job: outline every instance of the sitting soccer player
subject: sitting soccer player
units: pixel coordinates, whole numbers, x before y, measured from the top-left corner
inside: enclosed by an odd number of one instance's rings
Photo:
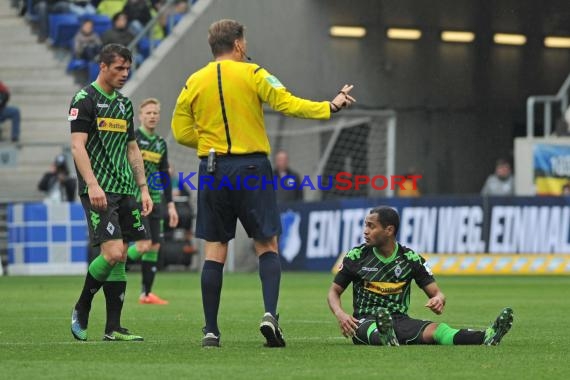
[[[395,239],[400,223],[398,213],[390,207],[383,206],[372,209],[365,219],[364,236],[365,244],[354,248],[347,253],[328,293],[329,307],[338,320],[342,335],[352,338],[354,344],[397,346],[401,344],[479,345],[497,345],[512,326],[513,312],[511,308],[503,309],[493,324],[483,331],[468,329],[455,329],[446,324],[410,318],[407,314],[410,298],[410,288],[412,280],[424,291],[429,299],[425,306],[429,308],[436,314],[442,314],[445,304],[445,297],[439,288],[425,259],[413,251],[399,244]],[[341,305],[341,295],[351,282],[353,286],[353,315],[346,314]]]

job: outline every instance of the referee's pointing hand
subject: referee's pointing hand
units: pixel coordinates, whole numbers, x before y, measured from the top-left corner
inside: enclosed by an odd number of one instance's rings
[[[331,108],[332,112],[336,112],[340,111],[340,109],[349,107],[353,102],[356,102],[356,99],[349,95],[349,92],[353,89],[354,85],[345,84],[335,97],[331,102]]]

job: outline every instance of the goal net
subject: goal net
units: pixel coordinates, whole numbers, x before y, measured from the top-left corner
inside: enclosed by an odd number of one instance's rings
[[[366,176],[370,178],[380,175],[390,178],[394,173],[396,116],[393,111],[344,110],[329,120],[321,121],[289,118],[274,112],[266,112],[266,126],[272,148],[272,156],[280,149],[288,151],[290,168],[300,174],[302,180],[308,176],[316,191],[304,185],[304,199],[310,201],[369,196],[391,196],[392,192],[389,185],[383,190],[375,190],[371,185],[354,186],[356,176]],[[343,172],[343,178],[352,182],[353,186],[349,190],[347,182],[340,183],[345,190],[336,189],[336,176]],[[324,190],[319,190],[319,182],[323,185]],[[377,185],[383,186],[380,180]],[[332,185],[329,190],[327,185]]]

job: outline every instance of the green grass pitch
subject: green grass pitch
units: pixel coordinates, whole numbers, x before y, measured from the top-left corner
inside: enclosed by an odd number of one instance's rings
[[[225,274],[221,310],[222,349],[201,349],[200,343],[203,320],[200,293],[200,279],[198,273],[159,273],[155,285],[156,293],[170,301],[168,306],[140,305],[137,301],[141,274],[131,272],[122,324],[145,337],[145,342],[103,342],[104,300],[102,292],[96,296],[91,314],[88,342],[75,342],[70,333],[70,312],[82,285],[82,277],[0,277],[0,377],[7,379],[106,379],[176,379],[180,378],[201,379],[213,378],[224,379],[366,379],[562,379],[570,376],[568,318],[570,314],[570,277],[438,277],[438,283],[447,297],[447,305],[443,315],[437,317],[424,307],[425,294],[413,285],[411,316],[445,322],[454,327],[486,328],[504,306],[514,307],[515,319],[513,327],[500,346],[492,347],[413,346],[385,347],[354,346],[340,335],[336,320],[327,308],[326,295],[333,275],[325,273],[283,273],[279,312],[287,344],[285,349],[262,348],[263,338],[257,329],[263,312],[258,274]],[[352,305],[349,291],[343,300],[345,311]]]

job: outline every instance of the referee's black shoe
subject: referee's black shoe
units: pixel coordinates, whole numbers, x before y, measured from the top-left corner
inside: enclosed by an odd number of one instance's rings
[[[220,340],[220,335],[214,335],[216,334],[210,332],[206,332],[205,328],[202,329],[204,335],[202,339],[202,347],[205,348],[217,347],[221,347]]]
[[[278,323],[278,314],[275,318],[269,313],[265,313],[262,319],[260,326],[260,330],[266,340],[265,346],[274,348],[275,347],[285,347],[286,345],[283,335],[282,331]]]

